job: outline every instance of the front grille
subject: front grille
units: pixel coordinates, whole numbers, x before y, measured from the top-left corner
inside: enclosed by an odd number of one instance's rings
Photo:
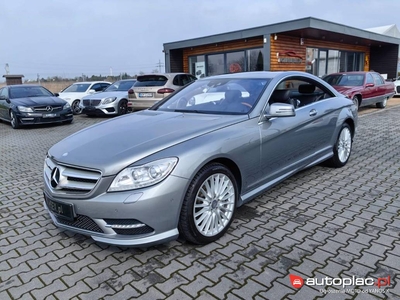
[[[48,157],[45,160],[44,170],[45,176],[48,186],[52,187],[54,193],[61,192],[59,193],[78,194],[85,194],[90,192],[94,188],[101,177],[101,173],[100,171],[84,169],[62,165],[59,165],[54,162]],[[54,170],[57,168],[59,170]]]
[[[396,89],[397,93],[400,93],[400,86],[396,86]]]
[[[64,225],[73,227],[81,229],[99,233],[104,233],[102,229],[90,218],[88,216],[82,215],[77,215],[77,218],[73,221],[69,221],[65,219],[55,216],[58,222]]]
[[[33,110],[36,112],[49,112],[62,110],[62,106],[38,106],[33,108]],[[49,109],[50,108],[52,109]]]
[[[100,104],[101,100],[97,99],[84,99],[83,101],[83,105],[86,106],[98,106]]]

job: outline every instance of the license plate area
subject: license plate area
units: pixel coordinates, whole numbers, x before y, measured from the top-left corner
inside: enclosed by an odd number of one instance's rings
[[[149,98],[153,97],[153,93],[147,92],[147,93],[145,92],[141,92],[143,93],[139,93],[139,97],[144,98]]]
[[[48,114],[43,114],[43,118],[53,118],[57,116],[57,114],[55,113],[46,113]]]
[[[74,220],[74,212],[73,205],[71,204],[63,203],[56,201],[52,200],[45,196],[45,201],[47,206],[50,211],[59,217],[63,218],[67,220],[72,221]]]

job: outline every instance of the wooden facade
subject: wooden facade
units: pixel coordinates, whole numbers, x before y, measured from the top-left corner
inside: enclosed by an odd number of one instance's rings
[[[369,64],[370,50],[368,46],[350,45],[341,43],[324,41],[325,40],[302,39],[298,37],[279,35],[274,40],[274,35],[271,35],[270,40],[271,41],[270,46],[271,51],[270,60],[271,71],[285,71],[289,70],[300,71],[306,71],[306,48],[314,48],[336,50],[359,52],[364,53],[365,60],[364,65],[364,70],[369,71]],[[285,59],[286,58],[293,58],[291,59]]]
[[[270,45],[270,71],[286,71],[290,70],[299,71],[306,71],[306,48],[314,48],[347,51],[360,52],[364,53],[365,60],[364,67],[365,72],[369,70],[369,65],[370,49],[366,46],[346,44],[321,40],[316,40],[290,36],[278,35],[275,40],[272,34],[269,39]],[[192,56],[212,54],[263,47],[263,36],[252,37],[252,38],[229,41],[186,48],[183,49],[183,72],[189,72],[189,57]]]

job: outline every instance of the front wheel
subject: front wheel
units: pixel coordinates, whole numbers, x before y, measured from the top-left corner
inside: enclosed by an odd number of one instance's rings
[[[178,228],[182,237],[188,241],[197,244],[205,244],[216,241],[227,231],[233,219],[239,194],[237,184],[235,178],[230,170],[222,164],[216,163],[212,163],[204,167],[197,173],[189,187],[183,202]]]
[[[339,168],[344,166],[349,160],[352,148],[352,134],[350,126],[346,123],[344,123],[341,128],[339,135],[336,142],[334,146],[333,152],[334,154],[332,158],[327,161],[329,166]]]
[[[127,113],[128,112],[128,108],[127,101],[123,100],[122,99],[119,103],[118,108],[118,115],[123,115]]]
[[[18,129],[20,128],[20,124],[18,119],[13,111],[10,111],[10,119],[11,127],[14,129]]]
[[[77,115],[82,113],[82,108],[80,106],[80,100],[75,100],[72,104],[72,106],[71,107],[74,115]]]
[[[386,107],[388,99],[389,98],[385,98],[382,102],[376,103],[376,107],[378,108],[382,108],[382,109]]]

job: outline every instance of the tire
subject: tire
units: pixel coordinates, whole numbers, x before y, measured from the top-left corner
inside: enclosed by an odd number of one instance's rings
[[[328,166],[338,168],[345,166],[349,160],[352,148],[352,132],[350,126],[345,122],[342,126],[337,139],[335,143],[333,151],[334,155],[327,162]]]
[[[82,109],[79,107],[80,101],[81,100],[74,100],[71,106],[72,111],[74,115],[77,115],[82,113]]]
[[[385,108],[387,104],[388,98],[385,98],[382,102],[376,103],[376,107],[379,108],[383,109],[384,108]]]
[[[355,95],[356,96],[353,96],[352,100],[355,105],[356,105],[357,109],[357,111],[360,105],[360,101],[359,97]]]
[[[237,183],[231,171],[223,165],[218,163],[213,163],[203,167],[196,175],[192,181],[185,196],[182,207],[178,227],[181,237],[190,242],[197,244],[207,244],[215,241],[225,234],[233,220],[236,209],[236,205],[239,195]],[[215,188],[219,186],[220,190]]]
[[[118,105],[118,115],[123,115],[127,113],[128,111],[128,104],[126,100],[121,100]]]
[[[19,129],[21,126],[18,119],[13,111],[10,111],[10,119],[11,127],[14,129]]]

